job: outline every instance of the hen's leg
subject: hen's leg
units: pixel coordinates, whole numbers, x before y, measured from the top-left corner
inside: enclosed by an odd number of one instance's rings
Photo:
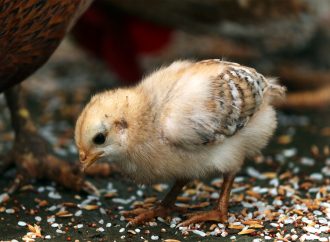
[[[16,190],[29,179],[48,179],[56,182],[70,189],[87,191],[91,193],[96,193],[97,189],[90,183],[84,180],[79,168],[78,165],[73,165],[58,158],[51,154],[48,144],[37,132],[37,130],[30,117],[29,111],[26,107],[20,87],[18,86],[10,89],[5,92],[6,101],[10,111],[12,124],[15,132],[15,139],[12,151],[7,158],[12,160],[15,164],[17,168],[17,176],[13,184],[8,191],[10,194]],[[7,159],[6,163],[9,163]]]
[[[130,224],[136,225],[139,224],[149,221],[157,217],[163,217],[163,218],[167,216],[174,210],[181,210],[181,209],[174,206],[177,197],[180,193],[183,187],[186,183],[186,181],[177,181],[173,186],[172,188],[167,194],[160,204],[154,208],[150,209],[140,208],[130,211],[126,211],[122,214],[126,217],[132,215],[137,217],[132,218],[128,218]]]
[[[179,226],[188,226],[188,225],[200,222],[213,221],[224,223],[227,222],[228,210],[229,199],[232,186],[235,176],[235,174],[232,174],[228,173],[223,175],[223,182],[221,187],[221,191],[217,207],[210,211],[197,213],[198,214],[193,214],[186,220],[182,222]]]

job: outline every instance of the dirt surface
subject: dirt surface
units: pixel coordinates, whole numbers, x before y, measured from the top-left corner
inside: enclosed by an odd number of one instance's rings
[[[39,181],[29,184],[10,197],[6,196],[5,189],[13,179],[14,169],[3,174],[0,180],[1,201],[0,208],[0,240],[35,241],[45,240],[56,241],[187,241],[260,241],[277,239],[279,241],[307,240],[330,241],[330,113],[328,109],[317,113],[291,112],[279,112],[279,127],[269,146],[263,151],[263,155],[247,162],[235,181],[231,199],[229,224],[224,225],[215,223],[196,225],[186,228],[176,228],[177,223],[185,216],[176,214],[166,220],[160,219],[143,226],[129,227],[120,212],[134,207],[143,206],[148,207],[153,206],[158,198],[162,198],[171,184],[159,184],[149,187],[134,184],[118,172],[109,177],[87,178],[100,189],[101,197],[68,191],[48,181]],[[25,83],[33,116],[40,126],[40,132],[53,146],[56,154],[71,162],[77,162],[77,153],[73,140],[73,129],[75,120],[84,104],[95,91],[116,86],[113,76],[106,71],[101,64],[78,52],[73,51],[72,47],[64,45],[51,62]],[[210,209],[216,201],[221,179],[215,177],[204,181],[195,181],[185,187],[176,204],[195,211]],[[8,113],[4,111],[0,115],[0,151],[2,155],[11,147],[13,136],[8,123]],[[1,100],[0,107],[5,111],[5,104]]]

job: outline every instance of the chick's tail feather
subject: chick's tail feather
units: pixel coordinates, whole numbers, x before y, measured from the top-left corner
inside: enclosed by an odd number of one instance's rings
[[[285,98],[286,91],[286,87],[282,86],[279,84],[277,79],[273,78],[269,78],[268,80],[269,82],[264,92],[264,96],[270,104],[275,104],[279,103],[284,102]]]

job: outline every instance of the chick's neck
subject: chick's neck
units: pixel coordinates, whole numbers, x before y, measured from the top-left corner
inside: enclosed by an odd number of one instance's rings
[[[121,108],[123,113],[124,118],[127,123],[128,141],[128,145],[132,150],[137,145],[141,145],[146,142],[146,140],[150,139],[151,134],[155,132],[154,122],[155,116],[150,99],[142,90],[136,88],[126,95],[126,99]]]
[[[153,156],[157,142],[157,137],[156,112],[148,95],[145,95],[144,91],[137,88],[131,90],[117,100],[120,105],[121,112],[123,113],[123,117],[127,123],[126,132],[127,132],[125,149],[126,151],[126,157],[122,157],[121,163],[125,171],[133,177],[131,178],[141,181],[141,177],[134,177],[140,173],[136,173],[136,169],[149,168],[146,170],[150,170],[154,166],[153,162],[154,158]]]

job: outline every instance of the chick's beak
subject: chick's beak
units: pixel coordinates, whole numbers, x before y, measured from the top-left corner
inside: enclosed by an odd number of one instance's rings
[[[99,151],[94,153],[88,154],[87,155],[84,151],[80,151],[79,154],[80,158],[80,162],[82,166],[82,169],[85,170],[97,161],[104,153],[104,151]]]

